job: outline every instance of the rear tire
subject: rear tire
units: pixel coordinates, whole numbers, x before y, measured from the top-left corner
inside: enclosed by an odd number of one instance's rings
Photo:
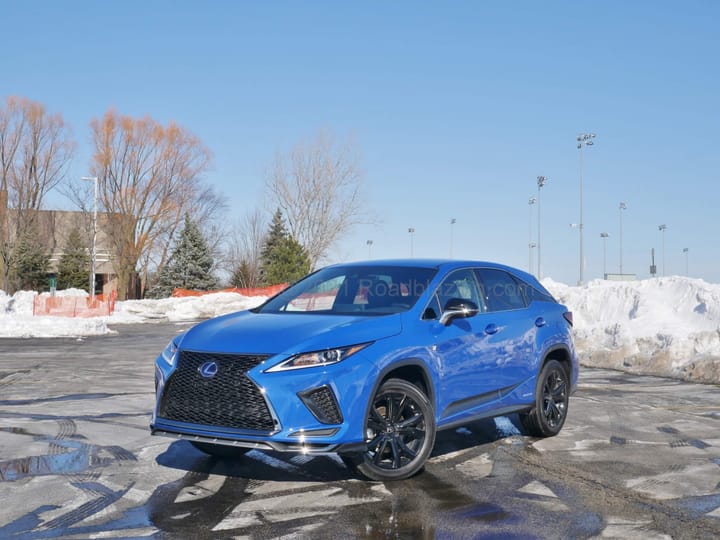
[[[550,360],[543,366],[537,381],[535,393],[535,404],[531,412],[519,415],[522,423],[529,435],[540,437],[550,437],[558,434],[562,428],[567,416],[569,401],[569,387],[568,374],[561,364],[555,360]]]
[[[230,446],[218,444],[190,441],[193,446],[199,450],[209,455],[220,458],[227,459],[232,459],[241,457],[251,449],[240,447]]]
[[[381,385],[371,402],[364,428],[368,450],[359,456],[355,467],[365,476],[374,480],[385,481],[405,479],[415,474],[423,467],[433,448],[435,440],[436,428],[434,409],[427,397],[419,388],[404,380],[398,379],[389,379]],[[345,462],[353,462],[352,458]]]

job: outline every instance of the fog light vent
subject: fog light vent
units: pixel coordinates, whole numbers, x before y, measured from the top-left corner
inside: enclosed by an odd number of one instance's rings
[[[343,418],[338,405],[337,400],[332,390],[327,386],[323,386],[318,388],[303,392],[298,394],[302,401],[317,419],[319,421],[324,424],[339,424],[343,422]]]

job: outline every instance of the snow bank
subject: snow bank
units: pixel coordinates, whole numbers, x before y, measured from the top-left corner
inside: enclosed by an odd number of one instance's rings
[[[32,291],[20,291],[11,296],[0,290],[0,337],[72,337],[107,334],[112,332],[108,325],[169,321],[173,322],[205,319],[232,312],[244,310],[257,306],[264,301],[267,297],[245,297],[235,293],[214,293],[198,297],[172,298],[156,300],[133,300],[116,303],[115,312],[110,317],[80,318],[72,318],[49,316],[33,316],[33,302],[37,293]],[[55,292],[59,296],[88,296],[85,291],[74,289]]]
[[[110,332],[103,318],[90,318],[86,319],[43,316],[33,317],[33,302],[37,293],[33,291],[19,291],[12,296],[7,295],[4,291],[0,291],[0,337],[68,337],[105,334]],[[58,296],[88,296],[85,291],[74,289],[63,291],[58,291]]]
[[[247,297],[231,292],[219,292],[196,297],[171,298],[152,300],[132,300],[116,303],[115,313],[107,319],[110,324],[156,321],[160,320],[173,322],[188,321],[210,318],[233,312],[245,310],[255,307],[265,301],[267,297]]]
[[[568,306],[574,315],[575,344],[581,361],[584,365],[617,369],[638,373],[653,374],[720,383],[720,285],[709,284],[702,280],[674,276],[629,282],[616,282],[596,280],[579,287],[571,287],[547,279],[542,282],[560,302]]]

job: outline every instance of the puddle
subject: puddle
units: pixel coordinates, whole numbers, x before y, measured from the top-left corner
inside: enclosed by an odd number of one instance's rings
[[[67,440],[51,439],[47,441],[58,452],[51,454],[24,457],[0,462],[0,481],[15,481],[29,477],[53,475],[64,475],[81,473],[91,468],[96,467],[108,466],[115,461],[137,461],[135,455],[120,446],[111,446],[103,447],[85,444],[74,440]]]
[[[53,441],[54,445],[70,448],[68,452],[50,455],[33,456],[0,462],[0,481],[15,481],[27,477],[76,473],[84,471],[93,465],[93,454],[91,446],[69,441]]]
[[[708,495],[683,498],[677,505],[689,511],[697,517],[713,511],[720,508],[720,493]]]
[[[467,519],[490,522],[495,522],[502,521],[508,518],[509,514],[499,506],[491,503],[481,503],[475,505],[463,508],[454,512],[454,515],[461,519]]]

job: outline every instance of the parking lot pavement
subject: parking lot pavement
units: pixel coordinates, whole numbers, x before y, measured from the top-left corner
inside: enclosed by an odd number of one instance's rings
[[[435,451],[421,475],[396,483],[366,482],[347,470],[338,456],[298,456],[252,451],[234,462],[205,456],[185,442],[149,436],[148,426],[153,400],[153,360],[172,335],[185,329],[184,325],[158,324],[117,327],[117,335],[78,339],[0,339],[0,538],[278,538],[433,538],[502,537],[543,538],[720,538],[720,392],[718,387],[598,370],[583,370],[565,429],[555,438],[540,440],[521,435],[516,417],[486,420],[438,435]]]

